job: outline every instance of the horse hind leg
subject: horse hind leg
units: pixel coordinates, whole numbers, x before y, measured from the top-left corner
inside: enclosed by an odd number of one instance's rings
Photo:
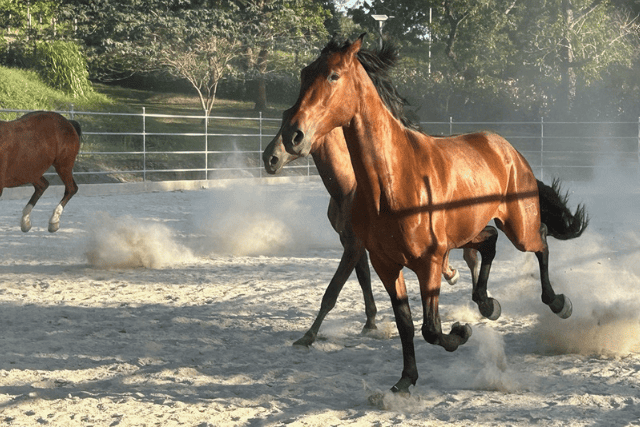
[[[72,175],[72,170],[73,164],[70,165],[72,166],[63,168],[55,167],[58,173],[65,186],[65,191],[63,197],[54,210],[49,222],[48,230],[52,233],[57,231],[59,229],[60,217],[67,203],[78,191],[78,187]]]
[[[40,177],[38,181],[34,182],[33,185],[35,190],[32,196],[27,204],[23,210],[22,214],[21,223],[21,230],[24,232],[28,232],[32,226],[30,216],[31,212],[33,208],[36,204],[39,199],[48,187],[49,183],[44,177]]]
[[[569,298],[562,294],[556,295],[551,285],[548,272],[549,260],[549,251],[547,241],[547,226],[541,223],[540,233],[543,243],[543,250],[535,253],[539,263],[542,289],[542,302],[549,306],[552,311],[562,319],[566,319],[570,317],[572,313],[572,304]]]

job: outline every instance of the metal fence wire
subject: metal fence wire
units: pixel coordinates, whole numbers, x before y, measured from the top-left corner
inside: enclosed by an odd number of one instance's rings
[[[263,150],[276,134],[280,125],[280,119],[266,118],[261,113],[256,117],[238,117],[191,115],[151,114],[143,106],[140,113],[75,111],[72,105],[69,110],[57,112],[81,123],[83,133],[81,149],[73,172],[78,183],[97,183],[147,181],[195,180],[265,177],[261,156]],[[635,122],[555,122],[542,119],[530,122],[458,122],[451,118],[446,122],[421,122],[420,126],[428,134],[441,136],[480,131],[496,132],[504,137],[525,156],[539,179],[548,180],[557,177],[567,181],[589,181],[608,169],[628,174],[637,180],[640,174],[640,118]],[[311,157],[296,160],[284,168],[282,175],[318,175]],[[6,120],[19,117],[31,110],[0,110],[0,117]],[[54,170],[46,172],[53,184],[60,184]]]

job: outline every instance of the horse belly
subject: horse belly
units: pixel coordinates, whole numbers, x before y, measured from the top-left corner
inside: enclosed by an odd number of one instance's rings
[[[48,169],[53,162],[53,156],[47,155],[46,151],[42,156],[43,150],[38,145],[27,147],[16,147],[4,153],[3,158],[3,163],[5,163],[4,183],[3,187],[9,188],[31,183],[38,181]]]

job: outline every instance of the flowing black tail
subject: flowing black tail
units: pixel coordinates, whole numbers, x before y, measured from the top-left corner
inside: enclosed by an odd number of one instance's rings
[[[589,222],[589,218],[586,212],[584,204],[578,205],[576,212],[572,214],[567,206],[568,198],[568,193],[561,194],[561,187],[559,179],[554,179],[550,187],[537,179],[541,211],[541,220],[547,227],[549,235],[561,240],[567,240],[579,237],[587,227]]]
[[[79,137],[83,136],[82,135],[81,127],[79,123],[80,122],[78,122],[74,120],[69,120],[70,124],[71,123]]]

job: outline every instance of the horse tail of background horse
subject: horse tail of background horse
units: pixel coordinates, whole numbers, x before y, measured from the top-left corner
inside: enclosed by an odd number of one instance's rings
[[[78,122],[74,120],[69,120],[70,124],[71,123],[79,137],[83,136],[82,135],[81,127],[79,123],[80,122]]]
[[[568,193],[562,194],[559,179],[555,179],[550,187],[537,179],[541,212],[541,220],[547,227],[549,235],[561,240],[567,240],[579,237],[588,226],[589,219],[584,205],[578,205],[574,214],[570,211],[567,205],[568,199]]]

